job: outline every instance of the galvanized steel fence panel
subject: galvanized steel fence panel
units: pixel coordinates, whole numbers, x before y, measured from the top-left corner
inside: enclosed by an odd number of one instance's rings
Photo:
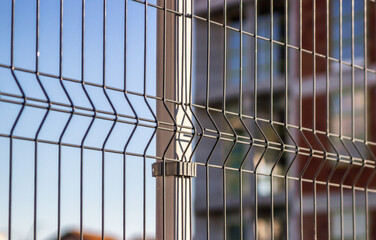
[[[0,192],[0,239],[285,239],[376,239],[376,211],[376,3],[371,0],[288,0],[284,1],[236,0],[198,0],[172,1],[168,0],[90,1],[13,0],[0,2]]]

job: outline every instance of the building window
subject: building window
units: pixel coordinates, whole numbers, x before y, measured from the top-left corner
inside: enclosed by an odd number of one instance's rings
[[[352,133],[350,132],[353,126],[355,130],[355,137],[362,139],[364,138],[364,133],[363,129],[364,123],[364,94],[363,89],[360,88],[354,89],[354,123],[352,123],[352,102],[351,89],[347,88],[342,91],[342,111],[340,108],[340,97],[339,92],[332,93],[330,99],[330,132],[335,133],[339,133],[340,131],[339,126],[341,114],[342,114],[342,127],[344,134],[349,136]]]
[[[345,208],[343,211],[343,218],[344,222],[343,233],[343,237],[342,239],[348,240],[353,239],[352,224],[353,218],[352,209],[350,208]],[[365,211],[360,209],[356,211],[355,221],[356,221],[356,234],[357,239],[364,239],[366,235],[365,222]],[[333,240],[340,240],[341,238],[341,213],[338,209],[338,211],[334,211],[334,212],[331,217],[332,224],[331,225],[331,230],[332,236],[331,236]]]
[[[238,31],[227,30],[227,82],[229,86],[238,86],[240,79],[240,35]],[[257,38],[258,44],[257,61],[257,76],[259,81],[269,81],[271,69],[270,46],[270,41]],[[283,42],[285,37],[284,14],[283,5],[276,5],[273,12],[273,40],[277,40]],[[258,31],[257,35],[267,38],[270,38],[270,25],[271,17],[268,4],[262,3],[260,8],[257,22],[258,26]],[[253,46],[250,46],[251,42],[245,40],[243,35],[242,53],[243,59],[243,77],[252,75],[249,69],[253,69],[253,56],[250,56]],[[273,46],[273,73],[275,77],[283,73],[284,69],[284,60],[285,53],[284,47],[278,47],[275,43]],[[238,15],[233,16],[229,16],[228,24],[237,29],[241,28]],[[248,21],[244,21],[244,26]]]
[[[364,62],[364,10],[364,5],[363,1],[354,1],[354,58],[358,64]],[[348,62],[351,62],[352,46],[352,32],[351,28],[352,20],[352,4],[351,0],[343,0],[342,3],[342,59]],[[331,3],[331,56],[338,59],[340,58],[340,43],[341,39],[340,32],[340,0],[332,0]]]
[[[260,81],[268,81],[270,78],[271,65],[270,52],[270,42],[262,39],[258,39],[258,49],[257,64],[258,70],[257,76]],[[284,21],[283,14],[280,12],[275,10],[273,14],[273,40],[280,40],[284,38]],[[283,73],[284,65],[284,48],[276,48],[274,43],[273,48],[273,72],[274,76],[278,75]],[[266,14],[261,14],[258,18],[258,35],[265,37],[270,38],[270,14],[268,13]]]
[[[227,30],[227,82],[228,82],[230,86],[238,86],[240,79],[240,33],[231,30]],[[231,26],[235,26],[234,27],[239,29],[240,25],[239,21],[237,20],[231,20]],[[246,47],[243,41],[243,53],[244,55],[244,50]]]

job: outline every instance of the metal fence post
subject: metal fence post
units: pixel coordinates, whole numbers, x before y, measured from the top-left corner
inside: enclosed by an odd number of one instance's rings
[[[163,104],[157,104],[157,112],[158,120],[167,122],[171,121],[171,117],[167,116],[166,111],[172,113],[172,119],[175,125],[174,138],[170,144],[166,142],[170,141],[162,134],[157,134],[157,155],[162,157],[162,159],[153,164],[153,174],[156,178],[156,184],[157,188],[156,195],[156,239],[176,239],[181,240],[192,239],[192,224],[191,207],[192,195],[191,178],[196,176],[196,167],[194,163],[190,162],[192,150],[191,145],[191,137],[181,132],[186,131],[192,128],[191,115],[187,110],[191,92],[191,54],[192,42],[191,44],[192,29],[191,18],[186,17],[191,15],[191,0],[179,0],[173,1],[159,0],[158,5],[164,6],[163,11],[159,11],[157,19],[157,46],[159,47],[157,51],[157,94],[162,97]],[[175,155],[178,162],[167,159],[168,154]],[[175,11],[182,14],[173,13],[169,11]],[[175,99],[175,103],[170,102],[171,99]],[[169,50],[174,48],[174,52]]]

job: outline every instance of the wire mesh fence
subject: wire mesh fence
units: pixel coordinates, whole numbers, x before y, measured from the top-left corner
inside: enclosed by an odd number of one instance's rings
[[[376,3],[370,0],[288,0],[284,1],[236,0],[149,0],[102,0],[80,1],[15,0],[0,2],[0,173],[0,239],[313,239],[376,239],[376,133]],[[156,162],[161,164],[159,169],[151,166]]]

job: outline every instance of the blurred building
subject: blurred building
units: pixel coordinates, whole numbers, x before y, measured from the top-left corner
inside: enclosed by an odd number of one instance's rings
[[[80,240],[80,232],[78,231],[71,231],[66,233],[61,236],[61,240]],[[101,234],[88,233],[84,233],[83,236],[83,240],[101,240],[102,238]],[[105,239],[112,240],[117,240],[114,238],[106,236]]]
[[[61,240],[80,240],[80,232],[78,231],[71,231],[66,233],[61,236]],[[101,234],[89,233],[84,233],[83,236],[83,240],[102,240],[102,238]],[[118,238],[111,237],[107,236],[105,236],[105,239],[108,240],[117,240]],[[139,237],[132,237],[129,239],[134,240],[140,240],[145,238]],[[145,240],[154,240],[154,238],[149,238],[151,237],[146,236]],[[0,239],[2,239],[1,237],[0,235]]]
[[[317,184],[316,205],[314,210],[313,180],[349,185],[358,179],[355,186],[364,187],[373,170],[350,166],[350,156],[374,160],[371,151],[376,152],[372,147],[368,151],[364,144],[352,144],[350,140],[339,141],[338,136],[327,137],[326,131],[340,136],[339,122],[342,114],[342,135],[351,137],[352,131],[355,138],[376,141],[376,74],[368,72],[366,86],[363,66],[376,70],[376,25],[375,3],[367,0],[367,46],[364,46],[364,1],[354,1],[354,63],[357,67],[352,68],[351,0],[342,0],[342,36],[340,29],[339,0],[329,1],[329,20],[326,15],[327,0],[316,0],[315,8],[312,1],[303,1],[301,16],[299,12],[299,1],[288,1],[288,22],[286,26],[286,1],[274,1],[272,18],[270,12],[270,1],[257,1],[257,64],[255,64],[255,4],[253,0],[242,0],[242,22],[240,18],[240,0],[227,0],[227,32],[224,31],[224,2],[220,0],[210,0],[210,6],[210,42],[207,38],[208,23],[198,18],[193,19],[194,48],[193,61],[194,100],[196,114],[203,128],[214,132],[220,131],[227,140],[203,140],[198,147],[195,160],[199,162],[208,159],[210,151],[214,149],[208,164],[236,169],[225,170],[225,178],[223,168],[209,168],[208,175],[205,168],[198,168],[198,177],[195,181],[195,239],[207,239],[207,218],[209,214],[209,232],[211,239],[224,239],[224,209],[226,205],[226,229],[227,239],[240,239],[241,217],[243,222],[243,239],[253,239],[255,224],[255,176],[244,172],[241,177],[237,168],[253,171],[257,165],[260,174],[257,180],[258,214],[258,239],[271,239],[271,192],[273,193],[274,239],[284,239],[286,226],[286,181],[281,177],[273,177],[273,185],[267,175],[271,173],[281,176],[301,177],[308,180],[302,183],[302,200],[300,201],[299,181],[288,180],[288,203],[289,235],[291,239],[299,239],[302,227],[304,238],[313,239],[315,214],[317,218],[318,239],[324,239],[328,236],[327,185]],[[328,160],[324,162],[324,157],[310,157],[268,150],[263,154],[263,148],[255,146],[249,151],[249,145],[239,143],[233,146],[234,131],[240,141],[248,142],[251,135],[256,138],[275,142],[275,148],[284,144],[298,146],[308,153],[311,147],[322,156],[325,151],[335,156],[337,151],[347,157],[343,163]],[[340,228],[339,187],[330,187],[330,230],[332,239],[340,239]],[[344,191],[344,239],[352,239],[352,190],[348,189]],[[356,235],[360,238],[365,237],[365,223],[364,198],[357,196],[356,217]],[[208,16],[207,0],[195,0],[194,14],[204,18]],[[376,204],[369,202],[370,210],[369,219],[371,236],[376,236]],[[319,130],[315,135],[311,131],[275,124],[271,125],[267,120],[284,123],[287,115],[289,124],[297,126],[301,120],[303,128]],[[300,69],[299,42],[299,24],[302,20],[302,52]],[[354,123],[351,116],[352,79],[354,80]],[[273,51],[271,55],[271,21],[273,21]],[[341,37],[342,41],[342,68],[339,63]],[[300,202],[303,202],[303,222],[300,218]],[[257,106],[257,125],[252,118],[254,114]],[[365,92],[367,93],[368,109],[365,109]],[[286,34],[288,38],[288,55],[286,56]],[[203,107],[209,105],[210,117]],[[298,91],[300,79],[302,84],[302,92]],[[240,110],[246,116],[239,118]],[[342,109],[338,99],[342,96]],[[286,103],[286,86],[289,91]],[[342,95],[340,94],[340,82],[342,82]],[[302,119],[298,118],[301,107]],[[316,16],[314,35],[314,12]],[[241,27],[245,34],[238,33]],[[208,43],[210,55],[207,59]],[[368,125],[364,127],[366,115]],[[209,210],[207,210],[207,199],[209,199]],[[257,88],[255,92],[255,75]],[[223,115],[222,110],[228,111]],[[300,106],[300,93],[302,98]]]

